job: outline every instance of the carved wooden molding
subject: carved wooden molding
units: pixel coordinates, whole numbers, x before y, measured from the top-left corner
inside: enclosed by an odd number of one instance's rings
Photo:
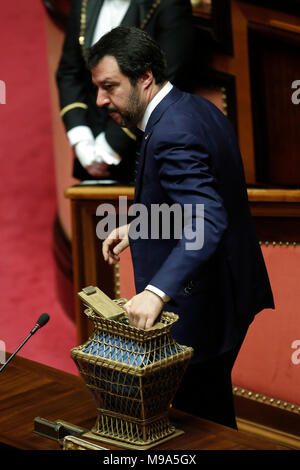
[[[211,2],[204,2],[200,0],[191,0],[196,25],[211,42],[212,47],[217,51],[230,55],[233,55],[232,26],[231,28],[231,15],[230,0],[211,0]]]
[[[251,4],[257,6],[273,10],[276,10],[288,13],[293,15],[300,16],[300,4],[299,0],[239,0],[240,2],[245,3]]]
[[[292,448],[300,449],[300,434],[299,430],[300,412],[300,406],[295,404],[259,393],[234,385],[233,390],[237,420],[238,429],[275,442],[286,445]]]

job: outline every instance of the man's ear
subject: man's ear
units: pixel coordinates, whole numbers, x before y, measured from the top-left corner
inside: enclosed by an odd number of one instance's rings
[[[153,84],[154,80],[153,74],[151,70],[147,71],[139,78],[139,79],[141,86],[145,89],[146,89],[151,85]]]

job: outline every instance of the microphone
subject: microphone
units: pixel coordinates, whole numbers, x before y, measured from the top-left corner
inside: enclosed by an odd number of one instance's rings
[[[31,331],[31,335],[33,335],[36,331],[42,327],[48,322],[50,317],[49,316],[47,313],[42,313],[37,321],[35,326]]]
[[[17,353],[31,337],[34,334],[48,322],[50,318],[48,314],[46,313],[42,313],[44,314],[41,314],[36,323],[36,324],[29,334],[16,350],[2,366],[0,369],[0,373],[1,372]]]

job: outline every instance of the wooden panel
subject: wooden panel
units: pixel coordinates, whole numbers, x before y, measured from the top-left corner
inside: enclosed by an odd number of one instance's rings
[[[239,2],[235,1],[231,1],[231,15],[234,57],[223,54],[215,53],[212,58],[211,66],[214,70],[235,77],[236,101],[236,116],[238,137],[245,170],[246,181],[250,184],[256,182],[255,177],[255,167],[252,122],[251,96],[249,70],[247,31],[247,18],[240,7]]]
[[[290,186],[300,184],[299,134],[300,122],[300,107],[293,103],[291,97],[293,91],[291,87],[294,80],[300,76],[300,26],[298,34],[283,29],[260,25],[256,23],[249,23],[249,49],[252,96],[256,167],[256,181],[261,183]]]
[[[232,30],[231,21],[231,17],[230,0],[191,0],[195,22],[198,27],[201,31],[204,39],[206,43],[215,50],[231,55],[233,54]]]
[[[238,135],[237,107],[236,104],[236,89],[235,76],[230,74],[214,71],[216,70],[209,70],[201,79],[201,83],[195,89],[193,92],[202,96],[208,99],[216,105],[229,119],[237,135]]]
[[[258,161],[258,173],[260,172],[261,158],[254,158],[257,151],[257,133],[262,134],[264,127],[263,143],[266,141],[278,155],[277,161],[281,168],[267,161],[266,165],[270,164],[267,170],[277,174],[270,174],[267,183],[278,184],[299,184],[298,173],[294,172],[296,149],[297,133],[295,129],[299,128],[299,118],[300,106],[293,105],[291,99],[292,92],[291,87],[293,81],[299,79],[299,61],[296,56],[299,52],[295,44],[289,47],[284,43],[283,36],[289,37],[290,41],[298,41],[300,30],[300,21],[295,12],[296,8],[286,9],[287,2],[277,2],[283,6],[276,11],[276,5],[272,2],[251,2],[236,0],[231,0],[231,17],[234,55],[231,57],[223,53],[214,52],[211,62],[211,67],[216,71],[234,75],[236,85],[237,123],[239,142],[245,169],[246,180],[248,184],[258,184],[256,166]],[[264,85],[262,100],[258,100],[256,96],[252,96],[249,64],[248,32],[250,24],[255,26],[257,31],[261,29],[272,31],[286,47],[278,51],[278,58],[276,62],[276,48],[269,57],[274,65],[274,70],[269,67],[267,60],[264,69],[257,70],[252,66],[257,78],[257,84]],[[258,61],[261,54],[259,47],[252,47],[254,60]],[[264,107],[259,104],[268,100],[268,116],[263,116]],[[292,146],[292,158],[287,165],[285,160],[290,157],[291,144]],[[256,147],[254,149],[254,137],[253,122],[255,126]],[[258,119],[253,118],[253,112],[257,110]],[[261,3],[271,8],[261,8]],[[264,73],[267,73],[267,82],[265,82]],[[294,8],[297,2],[290,2]],[[282,174],[280,170],[285,166]],[[267,126],[265,124],[270,117]],[[279,102],[276,97],[278,93]],[[260,174],[259,179],[263,181]]]
[[[259,238],[262,242],[276,245],[287,244],[292,245],[296,243],[300,243],[300,190],[266,189],[254,189],[248,188],[248,197],[255,227]]]
[[[292,15],[296,15],[300,16],[300,4],[299,0],[239,0],[251,4],[256,5],[258,6],[281,11],[292,14]]]

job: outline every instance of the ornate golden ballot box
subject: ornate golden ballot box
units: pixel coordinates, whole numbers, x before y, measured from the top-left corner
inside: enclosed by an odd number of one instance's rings
[[[130,326],[123,306],[127,299],[112,300],[97,288],[91,286],[84,289],[78,294],[85,308],[85,314],[94,324],[94,332],[84,344],[71,350],[71,356],[75,362],[81,375],[94,398],[98,414],[95,425],[89,434],[90,438],[116,444],[126,448],[134,449],[139,448],[146,449],[182,433],[171,424],[168,415],[171,403],[193,353],[193,349],[176,343],[169,332],[179,316],[169,312],[162,312],[157,323],[147,331]]]

